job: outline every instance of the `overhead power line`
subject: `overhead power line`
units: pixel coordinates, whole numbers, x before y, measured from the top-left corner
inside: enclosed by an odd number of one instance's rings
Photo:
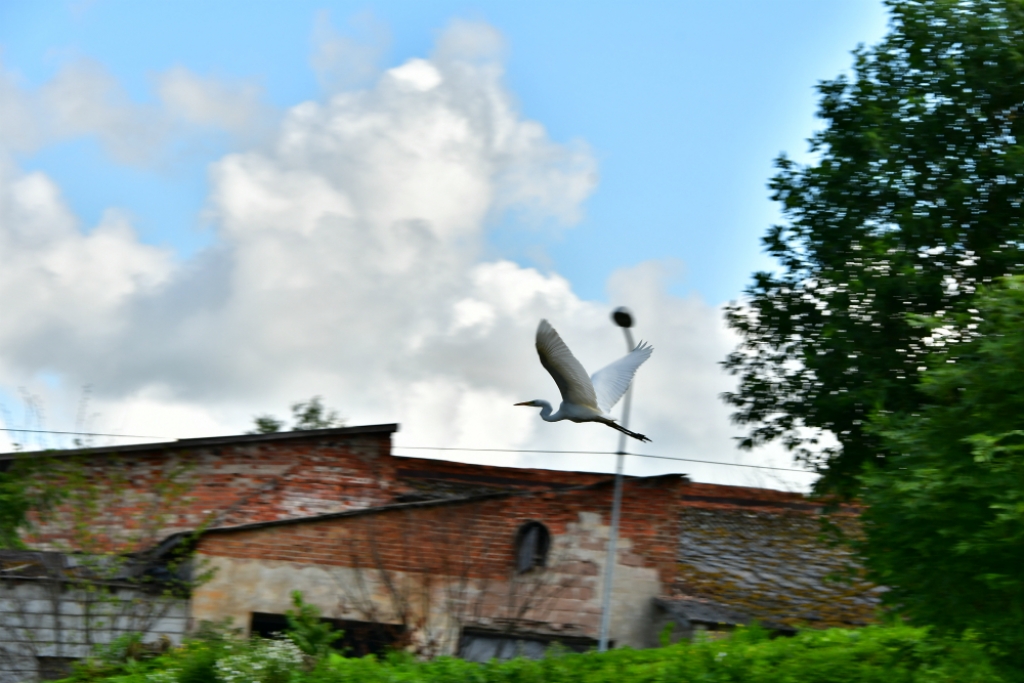
[[[482,448],[443,447],[394,445],[396,450],[419,450],[465,452],[488,452],[579,455],[617,455],[612,451],[562,450],[528,449]],[[725,462],[648,454],[626,453],[631,456],[645,458],[745,468],[792,472],[817,475],[814,471],[802,469]],[[23,429],[9,428],[0,428],[0,431],[24,433],[111,437],[118,438],[137,438],[171,440],[177,440],[173,437],[145,435],[116,434],[67,431]]]
[[[739,463],[734,463],[696,459],[681,458],[644,454],[638,454],[626,453],[637,457],[670,460],[736,467],[740,467],[792,472],[807,474],[817,475],[818,473],[814,471],[805,469],[755,465]]]
[[[616,455],[618,452],[604,451],[561,450],[521,449],[479,448],[439,447],[417,446],[407,446],[395,445],[394,448],[398,450],[421,450],[444,451],[521,453],[554,454]],[[803,469],[756,465],[664,456],[647,454],[627,453],[627,455],[637,457],[727,466],[794,472],[817,475],[817,472]]]
[[[42,430],[7,428],[0,428],[0,431],[24,433],[53,434],[84,436],[98,436],[122,438],[136,438],[159,439],[173,439],[173,437],[169,437],[146,435],[115,434],[99,433],[93,433],[70,431]]]

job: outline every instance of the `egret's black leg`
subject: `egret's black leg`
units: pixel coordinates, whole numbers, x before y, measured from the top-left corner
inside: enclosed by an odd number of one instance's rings
[[[642,434],[629,430],[614,422],[609,420],[609,421],[603,423],[625,434],[642,442],[651,442],[649,438]]]

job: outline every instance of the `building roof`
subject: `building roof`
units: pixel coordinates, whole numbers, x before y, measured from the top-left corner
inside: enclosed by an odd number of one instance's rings
[[[311,430],[288,431],[263,434],[248,434],[180,439],[139,444],[41,451],[23,451],[0,453],[0,461],[11,460],[28,455],[44,453],[51,457],[79,456],[84,455],[102,456],[137,452],[156,451],[211,447],[240,444],[259,443],[306,439],[317,439],[334,436],[353,436],[365,434],[390,434],[398,431],[400,426],[396,423]]]
[[[391,455],[395,466],[394,475],[397,486],[395,502],[404,502],[439,499],[515,490],[554,490],[599,483],[612,479],[612,475],[605,473],[519,468],[470,464],[442,460],[415,458]]]
[[[672,597],[702,600],[771,625],[824,627],[863,625],[874,621],[882,589],[867,582],[848,548],[824,542],[820,515],[782,507],[751,508],[718,506],[712,507],[683,506],[680,511],[681,527],[677,581]],[[857,517],[847,514],[831,515],[830,520],[848,534],[858,534]]]

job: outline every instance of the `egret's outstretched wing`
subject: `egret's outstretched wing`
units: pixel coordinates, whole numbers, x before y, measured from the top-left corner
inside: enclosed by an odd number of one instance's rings
[[[654,348],[642,341],[635,349],[628,354],[595,373],[591,378],[593,388],[596,394],[598,406],[606,415],[626,392],[639,366],[645,362],[651,355]]]
[[[574,356],[551,325],[545,320],[541,320],[536,335],[536,346],[542,365],[551,374],[559,389],[563,401],[598,409],[597,398],[590,378],[581,364]]]

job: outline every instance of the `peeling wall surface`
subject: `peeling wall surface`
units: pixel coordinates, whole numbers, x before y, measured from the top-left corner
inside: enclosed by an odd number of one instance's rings
[[[598,636],[607,545],[611,486],[548,492],[530,492],[464,501],[441,501],[287,524],[210,531],[200,542],[199,553],[217,569],[214,579],[193,593],[193,615],[197,620],[230,614],[240,626],[248,623],[253,612],[281,613],[288,609],[291,590],[299,590],[328,617],[405,624],[412,635],[410,646],[424,653],[454,653],[462,628],[594,639]],[[657,493],[669,494],[680,478],[672,477],[658,487],[628,486],[624,505],[632,520],[623,524],[612,594],[611,637],[617,644],[641,647],[651,645],[646,621],[650,619],[653,599],[663,591],[663,577],[673,574],[676,523],[650,504]],[[540,522],[551,532],[551,543],[544,566],[516,574],[515,538],[517,530],[527,522]]]
[[[406,623],[432,622],[443,636],[422,636],[453,646],[452,627],[464,626],[597,638],[609,531],[610,487],[607,483],[569,489],[446,500],[373,509],[358,514],[306,519],[295,523],[214,530],[200,543],[200,551],[224,568],[222,575],[196,593],[204,614],[231,613],[244,621],[252,611],[274,611],[257,606],[246,595],[275,600],[277,612],[285,611],[290,590],[312,590],[324,612],[343,618],[404,620],[388,611],[395,598],[386,589],[389,583],[421,597],[422,610],[404,617]],[[654,647],[667,613],[685,632],[726,627],[755,620],[775,629],[861,625],[874,622],[881,589],[866,582],[848,551],[822,541],[820,507],[797,495],[777,491],[693,484],[678,476],[628,480],[624,490],[622,521],[612,593],[610,635],[617,646]],[[544,578],[547,592],[535,590],[528,610],[514,600],[503,606],[497,596],[511,594],[510,575],[515,563],[513,544],[517,527],[531,521],[542,522],[554,538]],[[858,533],[855,510],[848,508],[829,518],[847,534]],[[347,588],[357,578],[369,587],[360,611]],[[451,583],[459,584],[460,611],[451,609]],[[330,574],[333,582],[308,579]]]

